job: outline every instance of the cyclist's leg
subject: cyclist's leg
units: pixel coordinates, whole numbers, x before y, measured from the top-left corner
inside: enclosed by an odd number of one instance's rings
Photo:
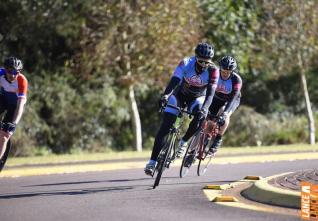
[[[225,119],[225,123],[220,129],[220,135],[223,136],[228,127],[230,122],[230,118],[231,116],[234,112],[239,106],[240,104],[240,98],[239,98],[235,100],[233,105],[232,106],[230,110],[228,110],[227,118]],[[223,113],[224,109],[221,109],[220,114]]]
[[[4,100],[3,96],[0,96],[0,115],[1,115],[5,112],[6,112],[3,120],[3,123],[10,122],[12,121],[15,109],[14,110],[14,106],[11,106],[7,107],[6,103]],[[5,151],[7,143],[11,136],[11,135],[0,129],[0,159],[1,159]]]
[[[197,130],[198,128],[199,130],[200,124],[201,123],[195,116],[190,123],[188,128],[185,134],[182,139],[185,141],[188,141],[194,134]],[[189,111],[190,111],[194,114],[199,110],[200,110],[204,102],[205,97],[203,96],[202,96],[193,100],[188,106]]]
[[[6,150],[5,148],[9,139],[7,136],[7,132],[6,134],[3,130],[0,130],[0,160],[4,154],[5,150]]]
[[[209,107],[209,111],[212,116],[218,116],[223,112],[226,102],[216,98],[217,97],[214,97],[211,106]],[[210,152],[212,153],[214,153],[216,152],[218,147],[221,145],[222,141],[222,136],[223,134],[220,129],[219,133],[218,133],[214,139],[214,140],[210,148]]]
[[[157,158],[160,152],[163,145],[163,140],[164,138],[169,132],[176,120],[179,113],[179,111],[175,109],[167,107],[166,107],[164,111],[162,122],[159,130],[155,138],[155,139],[152,152],[151,157],[147,165],[146,166],[145,171],[147,174],[151,174],[152,169],[153,170],[157,160]],[[176,96],[175,95],[171,95],[168,101],[168,104],[176,106],[179,106],[179,102]]]
[[[159,130],[155,138],[153,149],[150,160],[156,161],[162,146],[163,139],[169,132],[176,120],[177,116],[168,112],[165,112],[163,116],[163,120]]]
[[[191,121],[187,130],[185,134],[179,142],[177,152],[177,158],[179,158],[183,156],[185,151],[186,151],[188,145],[188,141],[194,134],[200,126],[200,122],[195,116],[192,121]],[[188,108],[188,111],[192,112],[194,114],[201,108],[204,102],[205,97],[203,96],[200,97],[185,101]]]

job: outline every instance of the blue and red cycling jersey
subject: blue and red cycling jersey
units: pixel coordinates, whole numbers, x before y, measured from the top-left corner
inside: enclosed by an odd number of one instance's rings
[[[227,101],[227,102],[231,101],[234,97],[239,97],[242,86],[242,80],[240,76],[237,73],[233,72],[229,78],[225,80],[222,79],[222,76],[218,79],[217,88],[216,87],[215,97],[223,101]]]
[[[8,104],[16,104],[19,97],[20,98],[26,98],[27,96],[28,86],[28,82],[25,76],[21,73],[18,74],[16,80],[12,81],[14,82],[9,82],[6,78],[6,71],[4,68],[0,68],[0,88],[1,92],[0,93]]]
[[[176,68],[172,77],[176,77],[180,79],[179,88],[180,92],[186,96],[195,97],[205,96],[207,87],[208,84],[212,84],[212,88],[216,88],[219,75],[219,70],[216,68],[209,68],[205,70],[201,73],[197,74],[195,66],[196,64],[196,60],[195,56],[183,59],[180,63]]]

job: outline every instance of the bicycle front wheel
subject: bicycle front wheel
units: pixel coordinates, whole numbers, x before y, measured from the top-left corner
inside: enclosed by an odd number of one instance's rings
[[[0,172],[1,172],[5,164],[9,154],[11,147],[11,142],[9,139],[6,146],[6,149],[3,156],[0,160]]]
[[[162,174],[165,169],[166,168],[168,159],[171,154],[171,151],[174,145],[175,145],[176,135],[173,133],[171,132],[167,135],[162,148],[159,154],[156,167],[157,175],[154,183],[153,188],[154,189],[159,185]]]
[[[198,147],[200,139],[200,136],[201,134],[199,130],[192,138],[184,156],[182,162],[180,169],[180,174],[179,174],[181,178],[185,177],[188,173],[191,167],[195,160],[198,149]]]
[[[211,139],[207,136],[204,138],[209,140],[204,140],[203,145],[205,145],[204,147],[203,154],[202,158],[199,161],[199,163],[197,169],[197,175],[200,176],[204,175],[206,172],[208,168],[212,163],[212,161],[213,155],[209,154],[209,148],[211,144]]]

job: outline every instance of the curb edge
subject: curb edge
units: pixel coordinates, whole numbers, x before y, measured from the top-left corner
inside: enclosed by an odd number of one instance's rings
[[[241,195],[247,198],[248,199],[262,203],[278,206],[287,207],[289,208],[300,209],[300,192],[288,190],[281,189],[273,186],[269,184],[268,183],[269,180],[274,178],[292,173],[293,172],[287,172],[289,173],[285,173],[272,176],[256,181],[252,186],[241,192]]]

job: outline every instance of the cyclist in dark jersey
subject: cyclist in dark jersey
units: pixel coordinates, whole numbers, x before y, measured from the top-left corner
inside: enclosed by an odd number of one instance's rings
[[[232,56],[226,56],[221,59],[219,63],[220,69],[220,77],[218,81],[216,92],[211,105],[209,108],[210,113],[215,116],[216,114],[220,117],[218,122],[220,126],[220,130],[213,143],[210,148],[210,153],[214,154],[217,150],[217,148],[221,145],[222,141],[222,137],[226,130],[228,126],[230,121],[230,117],[233,113],[238,107],[240,103],[242,80],[237,71],[237,62]]]
[[[5,151],[6,144],[14,132],[17,125],[21,118],[23,113],[26,100],[28,85],[27,79],[25,77],[21,72],[23,66],[22,61],[14,57],[10,57],[4,60],[4,68],[0,68],[0,115],[4,114],[2,121],[2,126],[0,130],[0,159],[1,159]]]
[[[180,157],[186,146],[186,143],[192,136],[199,127],[201,121],[207,116],[208,110],[214,96],[219,76],[219,70],[214,66],[212,66],[212,59],[214,55],[214,50],[212,46],[206,43],[199,43],[196,47],[195,52],[195,56],[183,59],[176,68],[172,77],[160,101],[160,105],[167,103],[179,107],[187,107],[190,112],[195,113],[195,116],[191,122],[188,129],[179,144],[178,156]],[[149,161],[145,168],[145,172],[147,175],[151,175],[155,167],[157,158],[161,149],[163,139],[169,132],[176,120],[179,113],[179,111],[170,107],[166,107],[164,111],[163,121],[155,139],[152,153]]]

